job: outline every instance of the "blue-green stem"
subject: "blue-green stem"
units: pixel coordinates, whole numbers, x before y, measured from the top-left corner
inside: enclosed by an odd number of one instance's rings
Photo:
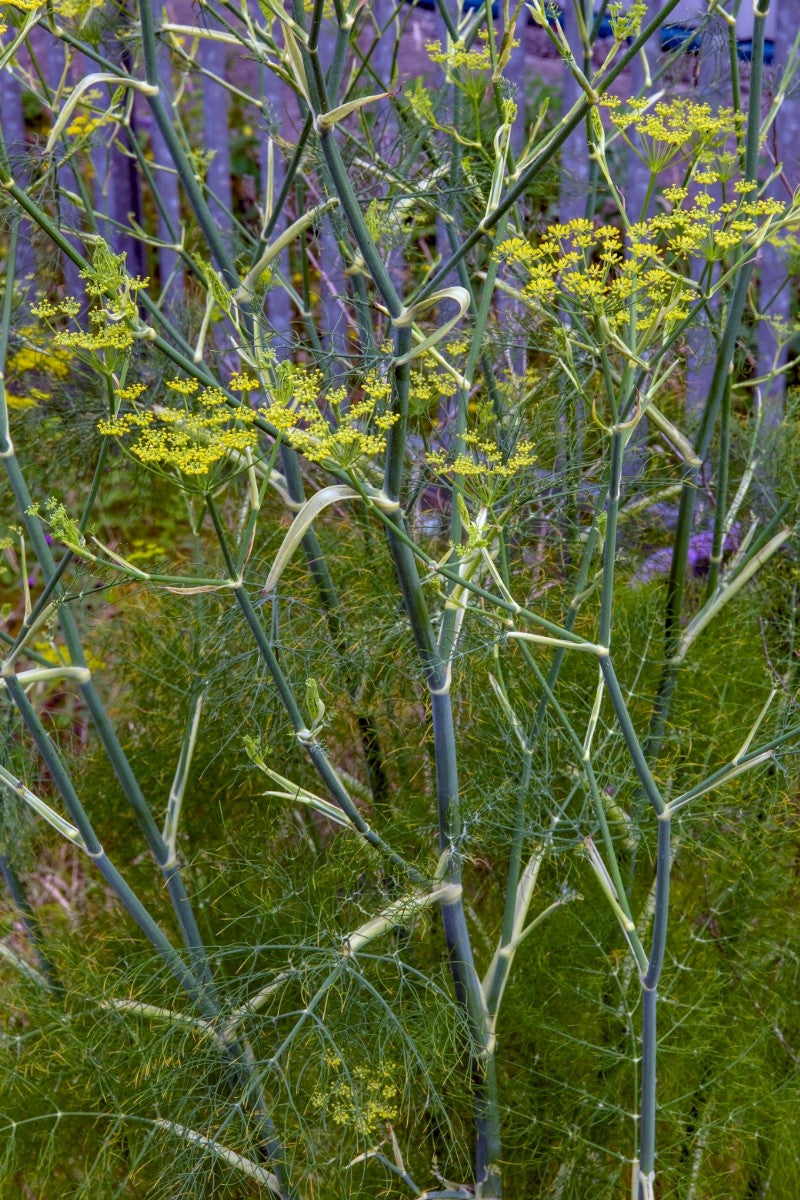
[[[658,818],[658,839],[654,917],[651,950],[641,978],[642,994],[642,1048],[638,1200],[648,1200],[646,1184],[654,1180],[657,1064],[657,991],[665,955],[669,908],[669,886],[671,850],[671,823],[668,811],[650,770],[623,698],[609,653],[600,659],[601,671],[619,724],[644,791]],[[609,498],[607,507],[599,641],[610,649],[617,520],[624,445],[623,430],[615,429],[612,434]],[[619,902],[630,919],[626,895],[609,835],[606,845]],[[632,943],[640,970],[643,966],[638,938]],[[603,831],[606,837],[607,822]]]
[[[642,746],[632,721],[610,656],[602,656],[599,661],[605,684],[622,733],[645,795],[658,817],[665,811],[666,806],[651,772]]]
[[[611,437],[610,479],[606,512],[606,522],[603,557],[603,570],[599,632],[599,644],[609,649],[611,641],[614,577],[617,537],[617,525],[623,464],[624,432],[618,428],[614,428]]]
[[[473,1045],[472,1064],[476,1134],[476,1180],[479,1195],[500,1197],[502,1186],[499,1165],[501,1137],[494,1040],[490,1033],[487,1010],[474,961],[472,946],[461,895],[456,901],[441,905],[442,920],[457,1000],[466,1011]],[[446,673],[440,669],[435,676],[441,682],[438,690],[431,687],[431,700],[440,852],[449,854],[446,881],[460,887],[462,883],[461,828],[457,754],[451,697]]]
[[[334,43],[332,60],[325,77],[322,72],[319,56],[318,38],[323,12],[321,4],[315,3],[312,13],[312,30],[303,57],[307,65],[306,80],[312,107],[318,113],[328,108],[327,95],[337,95],[340,89],[345,66],[350,30],[344,22],[339,23]],[[365,282],[361,272],[357,271],[352,279],[355,302],[354,306],[362,350],[368,355],[375,353],[374,331],[369,316],[370,307]],[[347,246],[346,223],[339,212],[334,209],[326,218],[331,224],[335,239],[340,247]],[[325,191],[329,194],[336,190],[330,175],[328,163],[324,161],[322,165],[322,180]],[[302,4],[294,0],[293,13],[296,22],[302,26],[305,16]]]
[[[718,584],[724,550],[731,444],[731,375],[729,371],[722,402],[720,424],[713,536],[706,593],[707,600],[712,597]]]
[[[5,685],[38,749],[68,812],[70,819],[80,834],[85,851],[96,864],[106,881],[167,965],[172,973],[206,1018],[212,1019],[218,1014],[192,972],[186,966],[175,948],[132,891],[108,858],[80,801],[65,766],[15,675],[5,674]]]
[[[54,992],[60,991],[61,987],[56,970],[46,951],[44,939],[38,918],[29,901],[15,868],[8,855],[4,853],[0,855],[0,870],[7,889],[19,913],[22,923],[30,942],[39,970],[49,989]]]
[[[671,821],[663,816],[658,822],[658,846],[657,853],[655,903],[651,949],[647,969],[642,979],[642,1048],[639,1163],[641,1173],[647,1178],[655,1174],[655,1132],[657,1108],[656,1098],[657,1036],[657,1009],[658,987],[664,962],[668,922],[671,855]],[[644,1185],[640,1181],[638,1200],[648,1200]]]
[[[72,822],[80,835],[83,848],[117,898],[159,955],[171,973],[206,1020],[216,1023],[222,1015],[214,991],[189,968],[153,917],[106,854],[78,796],[68,772],[15,674],[5,674],[5,685],[39,751]],[[249,1068],[247,1052],[236,1039],[220,1033],[220,1043],[235,1074],[238,1084],[255,1103],[263,1134],[263,1148],[278,1178],[282,1177],[283,1154],[271,1119],[263,1108],[257,1081]]]
[[[524,196],[536,175],[563,144],[572,132],[586,117],[591,107],[589,100],[583,100],[577,106],[571,117],[562,120],[533,159],[524,169],[496,206],[462,242],[457,251],[433,273],[413,299],[418,300],[427,297],[440,287],[458,262],[466,256],[483,238],[489,229]],[[665,22],[669,14],[678,4],[680,0],[668,0],[620,56],[613,67],[593,86],[597,95],[604,94],[651,37]]]
[[[679,667],[675,655],[680,637],[685,594],[689,546],[694,521],[699,475],[702,468],[689,465],[685,469],[665,607],[664,632],[664,661],[646,742],[647,757],[655,758],[660,751],[672,702]],[[739,267],[727,312],[725,326],[718,348],[709,394],[696,443],[696,456],[704,465],[712,443],[714,430],[729,380],[755,262],[753,256]],[[744,179],[750,182],[757,181],[766,8],[754,14],[751,78],[744,162]]]
[[[349,796],[328,759],[322,746],[308,729],[292,687],[280,665],[262,625],[257,611],[243,582],[231,589],[250,629],[259,652],[269,672],[299,742],[303,747],[318,774],[333,797],[363,839],[415,883],[423,883],[423,875],[391,848],[377,832],[371,828]],[[235,566],[227,533],[217,506],[212,497],[207,496],[207,506],[227,568],[233,577]]]
[[[450,838],[459,827],[458,806],[459,802],[454,730],[447,667],[440,659],[413,555],[405,542],[390,534],[389,541],[405,605],[431,695],[436,768],[440,847],[451,849],[450,881],[461,883],[460,854]],[[488,1039],[483,998],[475,968],[462,900],[442,906],[442,917],[457,997],[467,1011],[475,1048],[473,1054],[476,1091],[476,1171],[479,1187],[501,1185],[496,1165],[499,1154],[499,1116],[494,1069],[487,1073],[482,1061]],[[391,317],[399,317],[404,308],[364,221],[331,129],[322,123],[319,130],[321,146],[330,175],[353,235]],[[401,413],[388,441],[384,489],[390,500],[398,500],[402,481],[405,425],[407,418],[408,364],[403,362],[395,372],[395,410]],[[316,54],[311,56],[311,65],[322,111],[327,111],[327,92]],[[400,359],[411,347],[411,331],[401,326],[395,333],[395,354]]]

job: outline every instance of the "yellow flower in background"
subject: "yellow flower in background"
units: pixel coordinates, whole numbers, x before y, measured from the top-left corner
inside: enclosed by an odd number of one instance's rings
[[[115,123],[115,117],[110,113],[97,113],[88,112],[77,114],[66,128],[65,133],[74,136],[88,136],[100,128]]]
[[[56,666],[68,666],[73,664],[68,648],[64,645],[49,641],[35,641],[32,647],[40,657]],[[93,654],[90,650],[84,649],[84,655],[87,667],[93,672],[104,669],[106,665],[104,660]]]
[[[7,362],[6,371],[9,378],[29,372],[50,375],[58,379],[64,379],[70,374],[69,356],[64,354],[30,346],[26,346],[10,355]]]
[[[26,395],[19,395],[8,392],[6,394],[6,402],[9,408],[13,409],[24,410],[34,408],[39,406],[41,402],[50,398],[50,393],[38,388],[30,388]]]

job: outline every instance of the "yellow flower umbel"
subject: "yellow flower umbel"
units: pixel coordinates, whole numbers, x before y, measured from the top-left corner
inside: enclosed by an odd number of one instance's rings
[[[91,265],[79,273],[86,282],[86,292],[95,302],[88,314],[88,326],[74,329],[53,329],[53,339],[56,344],[103,374],[109,375],[117,371],[137,337],[146,332],[139,319],[137,308],[137,293],[148,286],[149,280],[128,275],[125,266],[125,254],[115,254],[102,239],[95,237]],[[51,325],[63,316],[71,320],[78,317],[82,306],[76,298],[69,297],[57,304],[45,298],[32,308],[33,314]]]
[[[431,452],[427,458],[428,465],[439,474],[456,474],[468,479],[484,482],[495,480],[508,480],[536,461],[536,455],[533,445],[526,441],[518,442],[512,453],[505,458],[496,442],[477,433],[465,433],[462,438],[467,449],[451,458],[440,452]]]
[[[330,1053],[324,1057],[327,1070],[339,1072],[340,1077],[317,1090],[311,1098],[315,1109],[326,1114],[327,1118],[336,1126],[349,1129],[361,1137],[375,1136],[386,1122],[393,1122],[397,1119],[401,1093],[398,1083],[399,1067],[393,1061],[378,1067],[362,1065],[351,1066],[345,1076],[342,1060],[336,1055]]]
[[[398,415],[388,410],[391,394],[390,382],[375,371],[367,372],[357,392],[349,398],[344,387],[335,388],[323,395],[323,377],[320,371],[292,364],[281,364],[278,369],[280,383],[273,400],[258,411],[309,460],[321,463],[330,461],[345,469],[353,468],[362,458],[375,458],[386,450],[386,433],[398,419]],[[322,407],[323,400],[328,412],[327,417]]]
[[[449,44],[446,50],[443,50],[440,40],[425,42],[425,48],[431,61],[444,66],[450,71],[456,70],[460,68],[470,71],[484,71],[491,68],[491,60],[488,46],[467,48],[464,42],[460,40]]]
[[[737,135],[745,118],[743,114],[728,108],[711,109],[710,105],[680,98],[651,105],[647,99],[632,98],[624,102],[617,96],[607,93],[599,102],[609,110],[610,120],[633,151],[653,173],[658,173],[674,160],[704,155],[722,147],[732,137]]]
[[[193,378],[167,380],[166,389],[184,400],[183,408],[157,407],[133,410],[98,423],[100,433],[126,440],[128,450],[143,463],[197,479],[205,476],[232,453],[256,449],[258,436],[256,422],[261,418],[313,462],[331,462],[346,469],[355,466],[362,458],[374,458],[386,450],[386,433],[399,417],[387,410],[391,391],[389,382],[372,371],[365,376],[357,393],[349,399],[343,386],[324,393],[321,372],[286,362],[277,367],[278,385],[268,403],[257,406],[229,403],[222,388],[202,388]],[[240,372],[232,377],[228,390],[249,393],[262,389],[258,380]],[[116,391],[118,400],[136,401],[145,389],[140,383]]]
[[[129,411],[98,423],[99,432],[125,441],[127,448],[134,457],[149,466],[195,479],[204,478],[232,452],[242,452],[256,447],[257,432],[254,426],[258,413],[247,405],[227,406],[225,392],[217,388],[203,388],[194,379],[173,379],[166,383],[173,395],[185,397],[185,407],[179,408],[159,407]],[[145,391],[142,384],[133,384],[117,392],[118,400],[135,400]]]
[[[615,226],[598,226],[585,218],[550,226],[535,244],[517,236],[502,244],[499,252],[506,262],[523,270],[525,277],[521,296],[539,310],[554,311],[556,304],[590,326],[602,318],[617,329],[627,328],[635,312],[635,344],[641,352],[652,340],[658,330],[684,320],[699,292],[688,271],[693,258],[713,262],[757,244],[769,233],[767,227],[786,212],[784,203],[769,199],[747,199],[747,186],[738,184],[736,198],[722,203],[703,189],[690,198],[688,188],[670,187],[662,192],[673,208],[627,228],[627,241]],[[701,173],[703,182],[718,182],[721,174],[709,168]]]

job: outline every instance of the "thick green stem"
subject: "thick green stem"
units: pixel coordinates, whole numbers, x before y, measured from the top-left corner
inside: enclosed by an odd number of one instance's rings
[[[659,817],[665,810],[666,806],[648,765],[646,756],[628,711],[610,656],[599,658],[600,665],[608,693],[629,752],[645,795]]]
[[[475,1098],[476,1150],[476,1181],[479,1195],[500,1197],[501,1181],[499,1170],[500,1143],[500,1120],[493,1038],[481,986],[474,963],[473,952],[461,894],[456,901],[441,905],[442,920],[456,995],[467,1014],[473,1048],[472,1074]],[[460,805],[456,747],[451,696],[448,689],[431,690],[431,695],[440,853],[448,853],[448,868],[444,880],[461,888],[462,877]]]
[[[723,397],[720,427],[716,495],[713,535],[706,594],[708,601],[715,593],[719,579],[724,550],[731,444],[731,378],[730,371]]]
[[[655,1177],[655,1132],[657,1108],[656,1098],[657,1032],[657,992],[664,961],[668,923],[670,870],[671,864],[671,822],[667,817],[658,821],[658,840],[654,918],[651,950],[647,970],[642,979],[642,1048],[639,1170],[644,1178],[639,1181],[638,1200],[647,1200],[646,1183],[653,1184]]]
[[[607,648],[611,646],[611,634],[615,561],[616,555],[617,529],[623,461],[624,435],[620,429],[614,429],[611,439],[610,481],[606,513],[606,522],[603,557],[603,573],[599,630],[599,644]]]

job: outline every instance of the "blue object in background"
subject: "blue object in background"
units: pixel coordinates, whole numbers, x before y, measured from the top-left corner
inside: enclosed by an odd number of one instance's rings
[[[463,0],[462,5],[462,12],[466,12],[484,8],[484,0]],[[493,0],[491,10],[492,18],[497,19],[499,15],[499,5],[498,0]]]
[[[661,51],[666,53],[682,51],[689,53],[695,53],[699,51],[702,39],[702,34],[692,26],[675,24],[664,26],[660,32],[660,45]],[[750,62],[752,58],[752,39],[737,39],[737,56],[741,61]],[[774,40],[765,38],[764,47],[764,65],[772,65],[774,58]]]
[[[678,24],[664,26],[660,31],[660,48],[662,52],[667,53],[681,51],[695,53],[699,51],[701,43],[701,35],[693,26]]]
[[[737,56],[742,61],[750,62],[752,59],[752,39],[741,39],[737,41]],[[774,41],[770,39],[765,39],[764,46],[764,58],[763,60],[765,65],[772,65],[774,58]]]
[[[436,8],[436,0],[406,0],[407,3],[426,11],[434,11]],[[462,13],[484,8],[483,0],[463,0],[462,5]],[[495,20],[499,15],[499,5],[498,0],[493,0],[492,7],[492,16]]]
[[[596,34],[596,38],[604,39],[612,36],[612,29],[610,17],[606,11],[597,27]]]

